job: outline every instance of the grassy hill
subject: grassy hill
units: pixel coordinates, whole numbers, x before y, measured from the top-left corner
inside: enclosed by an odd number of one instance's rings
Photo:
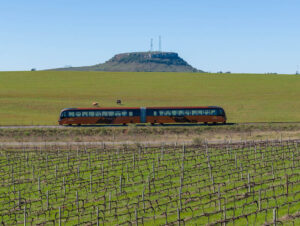
[[[167,52],[134,52],[130,53],[126,53],[118,54],[106,62],[102,64],[98,64],[90,66],[76,67],[71,67],[54,69],[52,70],[65,71],[112,71],[135,72],[204,72],[195,68],[194,68],[181,58],[179,57],[177,53]]]
[[[224,107],[227,113],[229,122],[237,122],[284,121],[288,122],[295,121],[300,121],[300,76],[292,75],[224,74],[181,73],[135,72],[83,72],[61,71],[39,71],[37,72],[0,72],[0,125],[35,125],[56,124],[60,110],[67,107],[90,107],[95,100],[102,106],[117,106],[115,101],[120,98],[125,106],[181,106],[216,105]]]

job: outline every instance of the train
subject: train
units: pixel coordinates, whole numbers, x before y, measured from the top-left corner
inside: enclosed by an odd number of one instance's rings
[[[109,124],[138,124],[142,123],[143,124],[148,123],[153,125],[158,124],[195,123],[202,123],[206,124],[210,123],[215,124],[225,124],[227,119],[224,109],[222,107],[214,106],[209,106],[205,107],[199,106],[197,107],[134,107],[92,108],[66,108],[61,111],[58,121],[60,125],[86,125]]]

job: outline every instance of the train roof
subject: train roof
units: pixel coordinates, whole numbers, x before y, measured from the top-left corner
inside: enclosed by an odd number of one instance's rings
[[[141,108],[137,107],[107,107],[99,108],[95,108],[91,107],[93,108],[66,108],[62,110],[126,110],[124,109],[129,110],[138,110]]]
[[[220,108],[222,107],[214,106],[183,106],[185,107],[179,106],[170,106],[168,107],[147,107],[147,109],[200,109],[215,108]]]
[[[141,108],[139,107],[105,107],[101,108],[66,108],[61,111],[70,110],[138,110]],[[216,106],[183,106],[185,107],[179,106],[168,106],[164,107],[146,107],[146,109],[201,109],[214,108],[218,108],[222,109],[222,107]]]

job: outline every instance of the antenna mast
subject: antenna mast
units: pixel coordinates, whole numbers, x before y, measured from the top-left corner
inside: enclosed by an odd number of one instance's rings
[[[153,50],[153,39],[151,37],[150,46],[150,52],[154,51]]]
[[[161,36],[159,36],[159,52],[161,52]]]

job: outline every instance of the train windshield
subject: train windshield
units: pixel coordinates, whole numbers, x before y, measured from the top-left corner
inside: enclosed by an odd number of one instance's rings
[[[65,111],[63,111],[60,116],[60,119],[67,117],[67,112]]]
[[[223,109],[219,109],[219,115],[221,116],[225,116],[225,113]]]

